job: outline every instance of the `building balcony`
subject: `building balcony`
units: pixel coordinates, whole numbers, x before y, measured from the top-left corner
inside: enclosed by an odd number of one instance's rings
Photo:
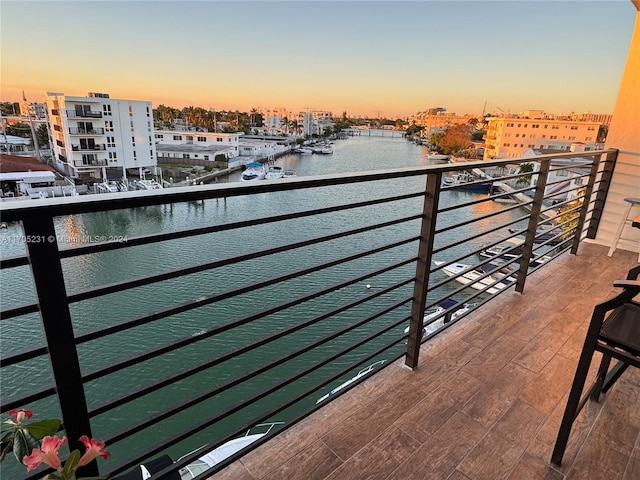
[[[611,291],[611,281],[625,276],[638,254],[619,250],[609,259],[603,246],[595,244],[599,230],[608,228],[602,212],[618,193],[612,186],[613,172],[628,162],[615,150],[580,153],[585,163],[584,186],[574,191],[577,199],[552,204],[544,193],[552,171],[570,168],[550,165],[553,158],[575,158],[575,153],[536,157],[542,168],[519,193],[530,197],[518,205],[496,203],[493,199],[515,194],[464,196],[465,189],[494,183],[494,178],[477,179],[472,185],[443,184],[443,178],[473,167],[501,171],[500,182],[522,177],[505,173],[504,165],[532,162],[524,159],[449,164],[243,184],[225,184],[56,200],[15,206],[1,204],[3,220],[30,238],[57,239],[50,242],[30,242],[0,263],[6,275],[31,272],[35,292],[3,292],[1,320],[17,325],[42,320],[42,342],[7,344],[2,353],[2,380],[16,386],[2,396],[1,412],[24,407],[61,412],[70,444],[86,432],[105,441],[113,454],[109,461],[91,465],[83,475],[120,474],[165,453],[175,460],[202,445],[207,446],[171,465],[176,470],[260,423],[278,422],[278,427],[252,445],[240,464],[232,455],[209,471],[216,478],[373,478],[436,478],[564,478],[601,464],[624,470],[632,457],[639,431],[636,407],[622,404],[639,377],[630,371],[603,403],[588,406],[560,470],[548,466],[552,444],[592,305]],[[174,221],[194,210],[210,213],[224,208],[224,217],[164,226],[123,238],[130,214],[137,226],[167,214]],[[505,264],[491,265],[498,258],[479,256],[489,245],[523,234],[523,250]],[[603,453],[588,443],[609,435],[596,419],[616,415],[625,419],[625,436],[611,434],[614,445]],[[483,268],[472,287],[444,274],[441,268],[458,263]],[[34,363],[49,365],[55,376],[13,383],[12,377]],[[454,298],[469,309],[444,324],[444,314],[453,314],[459,306],[423,320],[442,301]],[[36,479],[47,473],[42,469],[10,478]],[[359,376],[355,373],[384,361],[381,367]],[[359,195],[344,197],[347,186]],[[265,203],[266,215],[255,209]]]
[[[91,129],[71,127],[69,129],[69,134],[72,135],[103,135],[104,133],[104,128],[98,127],[96,127]]]
[[[99,111],[84,111],[70,110],[66,110],[67,118],[73,119],[74,118],[93,118],[97,119],[103,117],[103,113]]]
[[[105,151],[106,149],[106,145],[104,144],[86,145],[82,145],[74,144],[76,145],[72,145],[72,150],[75,151]]]

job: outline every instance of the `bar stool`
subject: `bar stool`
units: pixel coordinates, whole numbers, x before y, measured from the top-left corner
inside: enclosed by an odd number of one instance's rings
[[[624,212],[622,219],[619,225],[611,246],[608,253],[608,256],[611,257],[614,252],[621,237],[624,228],[627,223],[633,224],[633,219],[629,216],[631,209],[635,206],[640,206],[640,198],[624,198],[624,201],[628,203],[628,205]],[[640,260],[640,254],[639,256],[639,262]]]

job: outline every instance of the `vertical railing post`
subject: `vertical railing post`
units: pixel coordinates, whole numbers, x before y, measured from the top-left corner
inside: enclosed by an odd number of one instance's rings
[[[610,186],[618,155],[618,150],[615,150],[606,154],[606,158],[604,163],[604,167],[600,174],[600,178],[595,180],[599,182],[594,203],[594,209],[591,216],[586,236],[587,238],[594,239],[596,236],[602,214]]]
[[[31,214],[22,221],[27,245],[28,255],[34,281],[56,388],[62,415],[62,419],[71,451],[77,449],[83,452],[84,448],[79,439],[82,435],[92,436],[88,412],[74,336],[73,328],[53,220],[51,216]],[[95,476],[99,474],[96,461],[78,470],[79,476]]]
[[[523,292],[530,262],[532,257],[533,245],[536,234],[537,227],[539,219],[550,167],[550,160],[545,160],[541,162],[540,169],[537,173],[538,177],[536,183],[536,187],[525,239],[522,250],[522,257],[520,261],[515,289],[519,293]]]
[[[577,253],[581,239],[585,221],[586,219],[589,208],[590,202],[599,168],[599,163],[594,156],[590,172],[589,179],[585,191],[581,206],[580,213],[575,231],[571,249],[571,254],[575,255]]]
[[[421,227],[412,304],[411,309],[411,317],[405,359],[405,365],[413,369],[417,367],[422,336],[423,320],[425,310],[430,268],[431,264],[434,240],[434,235],[436,224],[442,175],[441,171],[427,175]]]

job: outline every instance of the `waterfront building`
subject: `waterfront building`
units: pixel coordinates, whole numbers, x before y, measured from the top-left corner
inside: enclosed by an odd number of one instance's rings
[[[25,99],[19,103],[20,115],[24,117],[29,117],[42,120],[46,118],[46,108],[44,103],[30,102]]]
[[[214,161],[216,156],[223,155],[228,159],[240,156],[239,140],[242,133],[231,133],[203,132],[180,130],[156,130],[154,136],[159,163],[180,163],[177,159],[195,159],[207,161]]]
[[[446,112],[444,108],[439,107],[430,109],[424,112],[420,112],[410,117],[409,121],[414,123],[418,126],[424,127],[422,136],[427,138],[434,133],[446,130],[448,127],[460,124],[469,124],[472,119],[477,119],[479,124],[481,119],[476,115],[470,114],[458,115],[455,113]]]
[[[128,169],[136,169],[142,177],[143,170],[157,165],[155,143],[153,139],[153,123],[151,102],[145,101],[109,98],[109,94],[90,92],[86,97],[78,96],[68,96],[63,93],[47,92],[46,101],[48,121],[52,137],[53,164],[57,170],[70,177],[82,180],[94,180],[114,178],[126,178]]]
[[[572,144],[583,143],[586,151],[595,149],[598,132],[601,123],[597,122],[565,120],[544,118],[532,118],[522,114],[514,118],[492,117],[487,119],[487,132],[484,138],[486,142],[484,159],[512,158],[521,157],[528,149],[552,149],[569,151]]]

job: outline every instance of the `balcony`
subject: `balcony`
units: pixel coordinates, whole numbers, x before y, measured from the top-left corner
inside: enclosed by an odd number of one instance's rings
[[[544,193],[554,170],[552,159],[576,154],[536,157],[541,164],[526,211],[520,205],[496,206],[490,197],[472,198],[456,195],[457,186],[443,186],[442,177],[476,166],[504,171],[503,164],[532,162],[528,158],[421,167],[250,184],[229,184],[63,200],[18,207],[2,205],[3,222],[21,221],[26,238],[55,238],[56,242],[30,242],[25,253],[2,259],[3,271],[31,267],[37,291],[17,304],[2,305],[2,321],[27,321],[39,315],[50,342],[2,350],[2,374],[49,356],[56,381],[29,381],[2,397],[2,411],[33,405],[45,410],[59,404],[69,440],[88,432],[105,440],[115,456],[100,465],[100,473],[120,474],[166,451],[175,459],[205,442],[212,449],[263,421],[285,419],[281,432],[233,465],[234,455],[215,467],[223,479],[245,468],[253,478],[345,477],[348,470],[366,478],[371,467],[383,478],[424,478],[424,464],[435,471],[473,478],[499,478],[501,473],[546,471],[546,446],[553,433],[584,325],[595,297],[610,291],[610,281],[624,275],[635,255],[618,251],[611,262],[603,248],[581,241],[596,235],[617,155],[615,150],[582,153],[585,187],[575,188],[576,199],[550,205]],[[133,211],[138,223],[174,209],[229,212],[228,221],[192,222],[122,240],[108,230],[86,238],[71,236],[81,224],[98,226],[110,210],[120,225],[126,212]],[[509,229],[526,236],[525,248],[511,263],[513,280],[487,259],[477,261],[486,241],[496,244],[512,234]],[[454,296],[472,309],[422,338],[424,312]],[[433,264],[438,259],[486,267],[482,291],[458,283]],[[330,401],[315,402],[362,368],[383,358],[386,364],[355,389],[344,388]],[[122,264],[121,277],[104,278],[100,265]],[[164,407],[150,415],[146,399],[161,394]],[[532,258],[543,250],[551,259],[535,269],[527,268]],[[114,358],[111,351],[123,342],[133,342],[124,357]],[[537,238],[538,226],[551,226],[547,240]],[[78,284],[70,269],[76,264],[86,282]],[[147,265],[143,275],[128,275],[135,264]],[[567,453],[566,469],[579,464],[576,455]],[[196,452],[173,466],[177,469],[200,455]],[[360,194],[346,199],[343,187],[350,186]],[[153,344],[141,349],[136,339],[153,339]],[[264,202],[269,215],[254,214]],[[502,173],[501,182],[522,177]],[[71,225],[63,236],[55,226]],[[170,325],[180,326],[179,334],[171,334]],[[43,476],[42,470],[20,478]],[[556,221],[552,211],[565,209]],[[130,310],[122,308],[127,293]]]
[[[82,128],[70,127],[69,130],[70,135],[103,135],[104,133],[104,128],[96,128],[88,129]]]
[[[106,145],[104,144],[96,144],[91,146],[87,145],[81,145],[75,144],[77,145],[72,145],[72,150],[75,151],[102,151],[106,150]]]
[[[66,110],[67,118],[73,119],[74,118],[102,118],[103,115],[101,111],[91,111],[87,110],[83,111],[71,110]]]

